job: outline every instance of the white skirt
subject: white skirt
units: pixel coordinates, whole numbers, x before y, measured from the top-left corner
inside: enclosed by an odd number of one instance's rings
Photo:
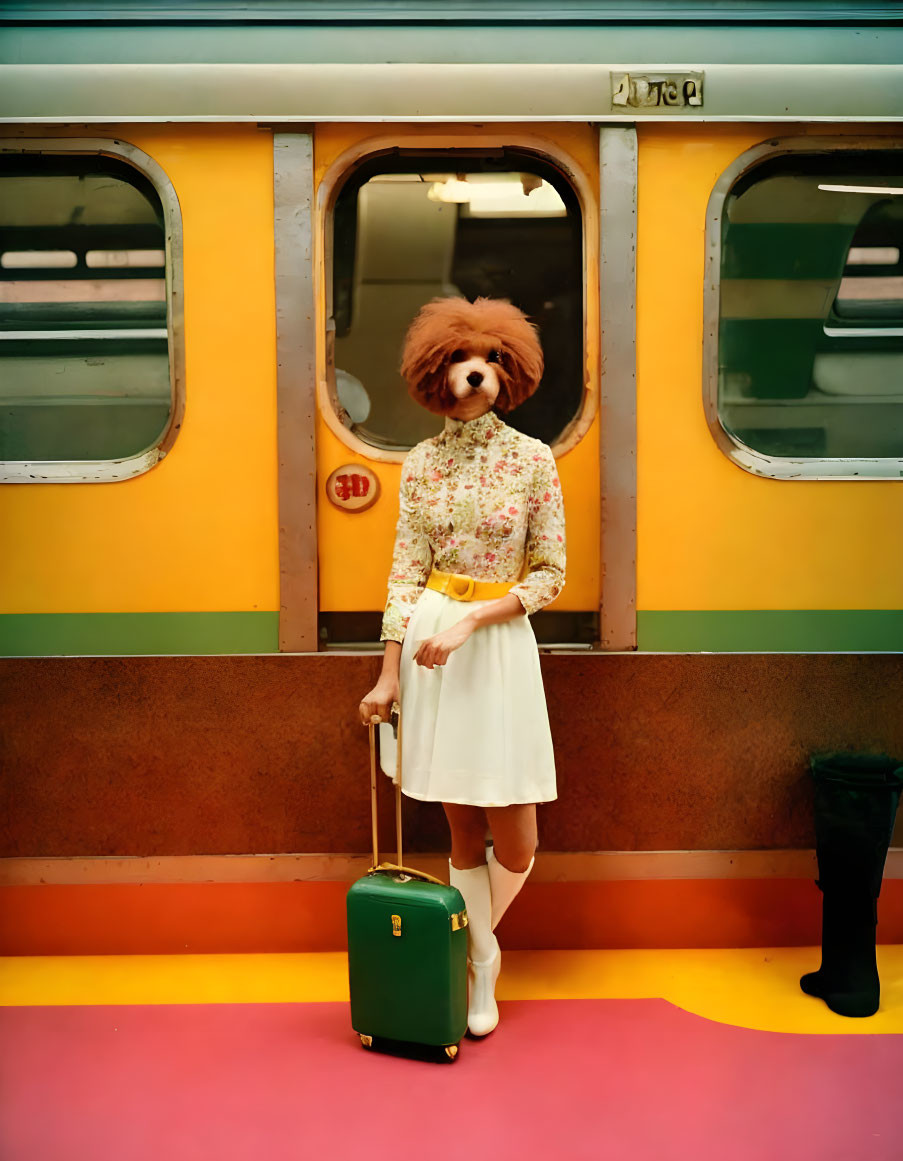
[[[487,806],[547,802],[557,798],[553,750],[536,641],[528,619],[525,615],[502,624],[479,627],[462,647],[452,653],[445,665],[430,670],[414,663],[414,655],[422,641],[451,626],[486,601],[462,602],[425,588],[411,616],[402,650],[400,676],[403,730],[402,791],[418,800]],[[380,739],[382,771],[394,778],[396,771],[396,748],[391,726],[382,725]]]

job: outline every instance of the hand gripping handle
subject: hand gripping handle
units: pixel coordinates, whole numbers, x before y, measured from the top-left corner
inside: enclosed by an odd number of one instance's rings
[[[378,723],[371,720],[368,726],[370,751],[371,793],[371,815],[373,858],[372,870],[380,866],[378,828],[378,781],[380,774],[379,762]],[[402,867],[402,807],[401,792],[402,770],[402,724],[400,707],[393,706],[393,712],[397,717],[396,775],[394,780],[395,790],[395,803],[397,866]]]

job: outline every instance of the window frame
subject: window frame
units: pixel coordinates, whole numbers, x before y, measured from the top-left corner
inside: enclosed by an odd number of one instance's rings
[[[806,154],[903,150],[903,139],[897,136],[840,137],[804,136],[767,140],[742,153],[722,172],[710,195],[706,211],[705,238],[706,265],[704,285],[703,323],[703,406],[710,431],[721,452],[741,469],[756,476],[779,480],[826,480],[871,481],[903,478],[903,458],[883,457],[856,458],[830,457],[779,457],[760,452],[740,442],[722,424],[719,409],[719,348],[721,288],[721,229],[724,204],[735,183],[764,160]]]
[[[115,138],[0,138],[0,151],[5,155],[58,154],[109,157],[125,163],[143,175],[154,187],[163,208],[165,231],[165,272],[170,391],[170,410],[168,423],[155,444],[137,455],[128,458],[107,460],[0,461],[0,483],[107,483],[131,479],[150,470],[170,452],[181,427],[185,403],[184,299],[183,290],[183,244],[181,212],[174,186],[158,163],[136,146]]]
[[[581,214],[582,246],[581,288],[582,294],[582,396],[578,412],[550,446],[556,459],[575,447],[589,430],[598,409],[598,391],[593,389],[592,372],[586,359],[590,346],[587,285],[590,253],[598,253],[598,203],[585,175],[567,152],[546,139],[524,134],[500,134],[491,130],[466,135],[453,132],[436,136],[408,134],[364,140],[342,153],[328,168],[317,187],[317,213],[320,220],[317,299],[324,312],[317,331],[324,340],[317,375],[317,405],[327,427],[349,450],[373,462],[402,463],[409,449],[386,449],[367,442],[340,421],[335,383],[333,273],[334,208],[340,192],[357,168],[379,157],[402,153],[415,157],[421,154],[449,154],[449,162],[505,148],[553,165],[573,189]]]

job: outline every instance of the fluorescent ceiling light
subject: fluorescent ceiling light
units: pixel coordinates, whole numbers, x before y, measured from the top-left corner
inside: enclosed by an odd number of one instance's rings
[[[900,250],[896,247],[889,246],[887,247],[851,247],[847,257],[847,265],[895,265],[899,263],[900,257]]]
[[[66,250],[58,251],[51,251],[5,251],[0,258],[0,266],[5,269],[74,268],[77,264],[77,257],[75,252]]]
[[[88,268],[112,268],[136,266],[141,267],[165,266],[165,252],[161,250],[88,250],[85,259]]]
[[[465,203],[470,202],[474,187],[465,180],[455,179],[449,179],[443,182],[434,182],[428,192],[428,200],[449,203]]]
[[[829,192],[854,193],[884,194],[889,195],[899,195],[903,194],[903,187],[875,186],[836,185],[830,184],[819,184],[817,189]]]
[[[529,192],[525,192],[521,180],[511,181],[473,181],[450,177],[447,181],[433,182],[428,192],[429,199],[434,201],[469,205],[470,214],[477,216],[481,214],[510,215],[520,214],[549,217],[566,215],[566,208],[560,196],[552,185],[545,181],[538,182]]]

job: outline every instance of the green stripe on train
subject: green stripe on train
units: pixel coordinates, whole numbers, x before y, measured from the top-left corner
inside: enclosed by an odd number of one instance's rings
[[[176,613],[0,614],[0,656],[189,655],[262,653],[278,653],[278,612],[204,612]],[[805,652],[903,652],[903,610],[760,610],[752,611],[641,611],[637,613],[639,651],[651,652],[748,652],[752,653]]]
[[[182,655],[263,653],[278,652],[278,612],[260,612],[91,613],[77,614],[0,614],[0,656],[117,655],[151,654]]]
[[[748,652],[753,653],[792,652],[860,652],[903,652],[903,610],[756,610],[752,611],[639,611],[637,617],[639,650],[653,652]]]

